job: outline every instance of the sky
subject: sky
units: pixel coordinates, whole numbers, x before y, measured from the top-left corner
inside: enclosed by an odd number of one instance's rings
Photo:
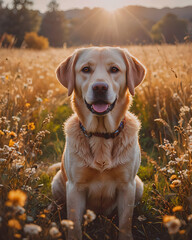
[[[120,8],[124,6],[133,5],[139,5],[149,7],[154,7],[158,8],[169,7],[171,8],[176,7],[180,7],[192,5],[192,0],[56,0],[59,4],[61,10],[66,10],[76,8],[82,8],[87,7],[91,8],[96,7],[102,7],[106,9],[107,10],[112,11],[118,8]],[[45,12],[47,8],[47,6],[50,1],[51,0],[31,0],[35,3],[34,4],[33,8],[36,9],[40,10],[41,12]],[[12,0],[4,0],[5,5],[6,3],[11,4]]]

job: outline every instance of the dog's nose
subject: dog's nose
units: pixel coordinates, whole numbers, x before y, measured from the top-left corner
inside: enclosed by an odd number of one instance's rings
[[[93,91],[96,93],[106,93],[108,89],[108,84],[106,83],[101,82],[97,82],[93,84],[92,87]]]

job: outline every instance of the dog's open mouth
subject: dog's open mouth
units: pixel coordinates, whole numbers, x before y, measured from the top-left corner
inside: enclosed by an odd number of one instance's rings
[[[114,107],[117,99],[115,99],[115,101],[111,104],[107,103],[103,101],[98,101],[91,104],[88,104],[86,100],[85,101],[87,107],[93,114],[102,115],[106,114],[111,111],[112,111],[112,110]]]

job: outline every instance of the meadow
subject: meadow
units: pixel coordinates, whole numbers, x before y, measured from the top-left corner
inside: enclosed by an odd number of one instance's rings
[[[73,52],[74,48],[52,49],[40,51],[21,49],[0,49],[0,239],[65,239],[67,228],[73,228],[73,223],[61,218],[65,216],[58,205],[56,212],[50,212],[47,208],[50,203],[54,204],[51,194],[51,181],[54,174],[47,172],[49,166],[54,163],[60,161],[65,141],[62,127],[63,123],[72,113],[70,106],[70,101],[65,90],[56,79],[55,69],[62,60]],[[146,66],[148,71],[145,81],[138,87],[130,110],[138,116],[142,123],[142,128],[140,132],[140,143],[142,150],[142,162],[138,173],[145,184],[145,188],[142,201],[135,209],[133,223],[133,234],[135,240],[183,239],[185,240],[192,239],[192,90],[192,44],[188,44],[141,46],[131,46],[125,47]],[[118,233],[116,212],[111,220],[103,216],[99,216],[94,220],[94,213],[87,211],[83,227],[84,239],[102,240],[107,239],[116,240]]]

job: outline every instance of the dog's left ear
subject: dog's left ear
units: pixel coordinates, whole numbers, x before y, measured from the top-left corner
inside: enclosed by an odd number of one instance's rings
[[[77,60],[77,51],[72,54],[74,55],[72,55],[67,58],[60,64],[56,70],[56,74],[57,78],[64,87],[68,89],[68,95],[69,97],[72,93],[75,85],[75,64]]]
[[[146,70],[145,66],[138,60],[134,57],[125,49],[123,51],[124,60],[126,64],[127,70],[126,78],[128,88],[131,94],[134,96],[135,92],[135,88],[142,82],[145,77],[147,71]]]

